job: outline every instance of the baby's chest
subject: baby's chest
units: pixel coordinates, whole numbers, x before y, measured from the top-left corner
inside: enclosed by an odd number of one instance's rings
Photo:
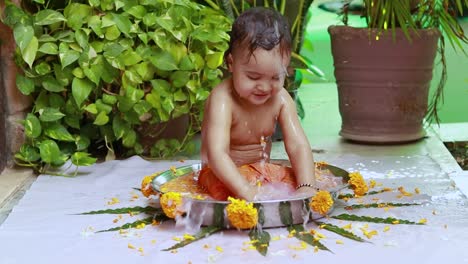
[[[235,117],[234,121],[231,127],[231,139],[235,141],[237,140],[243,141],[247,141],[260,142],[261,137],[267,137],[272,135],[275,129],[277,117],[274,113],[267,113],[248,114]]]

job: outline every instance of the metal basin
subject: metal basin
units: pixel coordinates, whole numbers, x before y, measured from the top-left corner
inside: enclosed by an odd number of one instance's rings
[[[253,201],[254,205],[259,210],[259,222],[262,228],[278,227],[290,224],[298,224],[322,218],[324,216],[310,210],[308,205],[311,197],[302,197],[298,198],[294,198],[271,200]],[[184,196],[184,212],[187,212],[183,217],[189,222],[196,226],[222,225],[226,228],[230,228],[229,221],[226,216],[225,210],[225,206],[229,204],[229,201],[206,200],[194,199],[188,196]],[[183,166],[163,172],[153,179],[152,184],[153,189],[160,193],[164,193],[161,187],[165,184],[180,177],[192,174],[196,177],[197,172],[201,170],[201,163],[197,163],[191,165]],[[338,167],[322,163],[321,168],[326,171],[329,177],[339,177],[340,184],[327,190],[331,193],[334,202],[336,199],[340,190],[346,188],[349,177],[348,172]],[[286,160],[272,160],[269,162],[281,165],[288,166],[291,164]],[[279,215],[285,213],[290,215],[291,223],[285,223],[285,219]],[[332,207],[329,213],[334,209]]]

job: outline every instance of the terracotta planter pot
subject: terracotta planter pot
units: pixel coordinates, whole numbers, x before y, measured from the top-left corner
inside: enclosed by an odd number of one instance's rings
[[[415,35],[412,31],[410,43],[401,30],[397,29],[395,39],[390,32],[376,36],[378,31],[365,28],[354,28],[346,26],[331,26],[328,30],[331,37],[331,43],[339,100],[339,108],[342,119],[342,126],[340,134],[344,138],[357,141],[380,143],[404,142],[416,140],[422,138],[425,134],[423,127],[423,120],[427,111],[429,90],[432,77],[434,60],[440,35],[439,30],[420,30]]]

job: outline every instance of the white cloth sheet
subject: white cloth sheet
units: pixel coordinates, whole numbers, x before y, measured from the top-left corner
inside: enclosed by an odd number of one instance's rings
[[[165,161],[151,162],[135,157],[120,161],[112,161],[81,168],[78,176],[70,178],[55,176],[41,175],[17,205],[0,228],[0,264],[83,263],[146,263],[347,263],[468,263],[468,217],[467,200],[446,175],[430,169],[431,161],[416,164],[396,162],[402,157],[389,157],[356,166],[356,157],[337,157],[331,163],[350,170],[360,170],[366,179],[373,178],[384,186],[394,188],[402,186],[411,193],[417,186],[422,194],[397,199],[398,192],[376,195],[383,201],[406,202],[424,202],[419,206],[391,208],[387,211],[383,208],[353,210],[346,213],[384,217],[393,217],[417,221],[427,218],[427,225],[406,225],[368,224],[367,231],[376,230],[378,234],[367,240],[371,243],[356,242],[319,228],[313,224],[307,224],[306,229],[314,228],[327,237],[319,240],[332,251],[316,251],[310,246],[303,248],[300,241],[289,237],[286,228],[267,229],[274,239],[270,244],[267,256],[262,256],[255,250],[248,249],[248,232],[232,230],[210,236],[180,249],[175,252],[161,251],[175,244],[174,238],[195,232],[169,222],[158,226],[147,226],[143,229],[131,229],[126,237],[116,232],[96,233],[92,231],[102,230],[132,222],[141,217],[124,214],[120,220],[117,215],[77,215],[83,212],[120,207],[145,206],[151,201],[132,188],[138,188],[143,177],[154,172],[167,170],[172,166],[184,166],[196,161]],[[341,227],[351,222],[353,233],[365,238],[361,230],[367,223],[323,219]],[[118,198],[120,203],[108,205],[113,197]],[[388,169],[397,165],[408,170],[394,170]],[[134,245],[137,249],[129,249],[128,244]],[[134,194],[140,195],[138,199],[132,200]],[[339,214],[341,209],[336,209],[334,214]],[[144,253],[137,251],[141,247]],[[384,232],[386,226],[391,228]]]

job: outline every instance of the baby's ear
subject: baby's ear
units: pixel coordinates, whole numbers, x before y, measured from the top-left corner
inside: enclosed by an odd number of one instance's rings
[[[226,61],[229,72],[230,72],[234,71],[232,69],[232,66],[233,60],[231,52],[226,58]]]

